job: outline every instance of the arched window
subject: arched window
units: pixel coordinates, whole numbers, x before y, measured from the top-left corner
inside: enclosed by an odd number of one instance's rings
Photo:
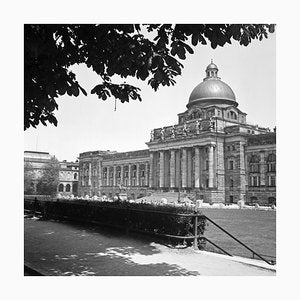
[[[259,172],[260,169],[259,166],[260,168],[259,163],[260,159],[259,158],[257,155],[252,155],[250,159],[250,163],[249,161],[250,167],[249,165],[250,169],[250,172]]]
[[[77,173],[74,173],[74,180],[77,180]]]
[[[258,202],[258,198],[254,196],[253,196],[251,197],[250,198],[250,203],[257,203]]]
[[[66,187],[66,192],[70,192],[70,184],[67,184]]]
[[[63,192],[64,190],[64,185],[63,184],[59,184],[59,189],[58,187],[59,192]]]
[[[107,178],[107,168],[105,168],[107,167],[103,168],[103,178]]]
[[[230,112],[230,118],[235,119],[233,120],[237,120],[237,114],[235,112],[231,111]]]

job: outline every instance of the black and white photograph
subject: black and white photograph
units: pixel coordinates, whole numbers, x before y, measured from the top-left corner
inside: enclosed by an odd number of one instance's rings
[[[13,1],[4,5],[1,30],[2,84],[2,159],[4,163],[1,174],[2,190],[2,280],[1,299],[87,299],[91,298],[128,299],[251,299],[296,298],[298,263],[297,259],[298,181],[298,116],[297,75],[299,64],[296,10],[292,2],[278,3],[254,0],[246,3],[235,1],[126,1],[60,1],[44,2],[29,0],[24,2]]]
[[[232,276],[274,276],[276,272],[276,134],[275,111],[275,50],[276,24],[24,24],[24,131],[25,138],[24,161],[24,275],[65,276],[207,276],[211,275]]]

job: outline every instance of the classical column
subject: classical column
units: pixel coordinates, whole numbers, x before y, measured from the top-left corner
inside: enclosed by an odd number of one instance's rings
[[[189,148],[187,150],[187,187],[192,187],[192,150],[193,149]]]
[[[145,163],[145,186],[149,186],[148,169],[148,165],[149,164]]]
[[[176,150],[175,153],[175,178],[176,178],[175,182],[175,186],[178,188],[180,188],[181,176],[180,174],[181,170],[181,166],[180,168],[181,162],[181,157],[180,150]]]
[[[200,151],[199,147],[195,147],[195,166],[194,175],[195,183],[194,181],[195,188],[200,188]]]
[[[136,186],[137,186],[141,185],[139,184],[140,178],[139,174],[140,170],[139,171],[140,167],[139,163],[137,163],[136,166]]]
[[[88,175],[89,173],[88,178],[88,185],[91,186],[91,163],[89,163],[89,171]]]
[[[129,164],[128,167],[128,186],[131,186],[131,164]]]
[[[265,160],[265,153],[266,152],[262,151],[260,153],[260,164],[259,162],[260,168],[260,184],[261,186],[265,186],[266,185],[265,174],[265,165],[266,167]]]
[[[187,150],[188,149],[184,148],[182,150],[181,166],[182,174],[182,178],[181,182],[182,188],[186,188],[187,186]]]
[[[214,146],[216,145],[212,144],[209,144],[208,149],[208,182],[208,186],[209,188],[213,188],[214,184]]]
[[[110,184],[109,180],[110,178],[110,168],[108,165],[107,170],[107,175],[106,182],[106,186],[109,186]]]
[[[113,186],[116,186],[116,174],[117,176],[116,171],[116,165],[114,165],[113,168]]]
[[[164,162],[165,158],[164,151],[160,151],[159,154],[160,152],[160,171],[159,176],[160,180],[159,187],[162,188],[164,187],[165,168],[165,166]]]
[[[120,180],[120,185],[123,186],[124,185],[123,178],[124,167],[125,166],[121,165],[121,169]]]
[[[152,152],[150,152],[150,159],[149,164],[150,168],[149,173],[149,187],[152,188],[154,187],[154,177],[153,179],[154,175],[154,153]]]
[[[98,168],[99,168],[98,173],[99,176],[98,177],[99,185],[97,186],[101,187],[102,185],[102,163],[103,162],[99,161]]]
[[[175,156],[175,150],[171,149],[173,150],[170,150],[170,188],[174,188],[175,186],[175,180],[176,176],[175,171],[176,173]]]

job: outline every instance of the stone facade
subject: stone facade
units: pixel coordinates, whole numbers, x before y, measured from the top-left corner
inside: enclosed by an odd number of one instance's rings
[[[230,87],[219,79],[217,66],[212,63],[206,68],[206,77],[192,92],[185,112],[178,114],[178,124],[161,128],[156,128],[151,131],[151,139],[146,143],[149,149],[122,153],[106,151],[94,151],[79,154],[79,196],[91,196],[104,194],[112,196],[118,193],[125,192],[133,198],[152,192],[178,191],[191,195],[196,199],[202,199],[206,202],[214,202],[235,203],[242,199],[247,202],[268,203],[276,202],[276,133],[266,128],[248,124],[246,120],[246,114],[237,108],[238,104]]]

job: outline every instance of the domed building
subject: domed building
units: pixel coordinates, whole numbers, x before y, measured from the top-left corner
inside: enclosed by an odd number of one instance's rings
[[[268,129],[246,123],[246,114],[238,109],[238,104],[235,93],[228,84],[222,81],[218,74],[219,70],[212,60],[205,70],[206,76],[192,91],[189,97],[186,111],[178,114],[178,123],[174,125],[152,129],[150,141],[147,143],[148,149],[121,153],[102,151],[94,151],[81,153],[79,157],[79,192],[82,196],[105,195],[112,197],[116,194],[126,191],[128,197],[135,198],[152,194],[152,197],[161,197],[177,199],[179,195],[187,195],[194,199],[201,199],[206,202],[237,203],[240,199],[248,202],[264,204],[276,202],[276,134]]]

